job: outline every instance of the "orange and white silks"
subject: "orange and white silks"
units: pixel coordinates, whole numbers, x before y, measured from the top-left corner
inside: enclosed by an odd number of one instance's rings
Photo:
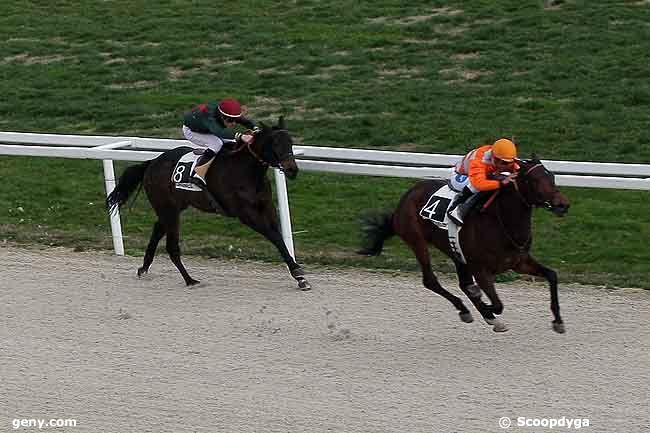
[[[467,176],[469,180],[467,185],[472,192],[487,191],[494,190],[500,188],[501,184],[498,180],[489,179],[489,174],[497,174],[497,169],[493,163],[492,156],[492,145],[484,145],[470,152],[456,165],[455,170],[457,173]],[[518,169],[518,165],[514,163],[514,170]]]

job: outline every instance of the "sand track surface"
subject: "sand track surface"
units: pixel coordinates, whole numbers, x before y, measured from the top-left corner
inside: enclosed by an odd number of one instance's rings
[[[260,432],[497,432],[499,417],[512,417],[513,432],[569,431],[565,428],[517,427],[517,417],[589,419],[588,432],[650,432],[650,291],[612,290],[562,284],[559,296],[568,333],[561,335],[552,332],[548,290],[544,284],[517,282],[498,286],[510,331],[497,335],[473,309],[475,323],[464,324],[448,302],[422,288],[419,275],[306,267],[314,291],[301,293],[282,266],[247,262],[230,262],[186,257],[185,262],[191,275],[203,283],[189,290],[167,257],[160,254],[145,279],[134,276],[141,259],[97,253],[76,253],[63,249],[34,250],[0,246],[0,431],[12,431],[13,418],[76,419],[77,427],[39,430],[62,432],[220,432],[237,433]],[[444,285],[459,294],[454,281],[442,279]]]

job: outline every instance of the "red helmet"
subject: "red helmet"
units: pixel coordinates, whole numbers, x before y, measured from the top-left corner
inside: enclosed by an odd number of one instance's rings
[[[222,115],[233,118],[239,118],[242,114],[242,107],[239,101],[232,99],[225,99],[220,102],[218,106],[219,111]]]

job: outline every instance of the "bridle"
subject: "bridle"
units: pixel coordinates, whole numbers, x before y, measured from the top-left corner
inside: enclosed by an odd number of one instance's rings
[[[496,213],[497,219],[503,232],[512,245],[518,249],[520,253],[527,251],[530,246],[532,235],[532,230],[529,230],[526,240],[522,243],[517,242],[509,232],[501,216],[500,206],[497,202],[497,209]],[[528,210],[529,209],[537,205],[535,204],[531,204],[520,190],[517,177],[515,178],[513,184],[519,198]],[[543,166],[540,162],[527,169],[522,177],[525,179],[522,181],[528,183],[527,176],[533,171]],[[546,201],[545,206],[550,208],[550,203]]]
[[[545,168],[541,162],[535,161],[532,166],[526,169],[522,176],[513,178],[513,186],[519,199],[529,212],[534,207],[543,207],[548,210],[555,211],[554,207],[549,200],[540,200],[540,195],[539,191],[531,189],[529,175],[537,169],[542,168],[545,174],[551,177],[554,185],[554,175]],[[496,216],[502,231],[511,244],[517,248],[520,253],[526,252],[530,247],[532,236],[532,230],[530,226],[528,229],[528,235],[526,239],[523,243],[517,242],[508,230],[501,216],[501,205],[497,201]],[[501,190],[499,189],[492,195],[484,207],[484,209],[494,200],[496,196]],[[521,191],[519,180],[527,187],[528,194]],[[534,195],[534,201],[528,200],[531,190]]]
[[[264,166],[268,166],[270,164],[265,161],[252,149],[251,145],[253,144],[254,140],[251,141],[247,143],[243,143],[238,147],[237,147],[230,152],[230,154],[234,155],[239,153],[245,149],[262,165]]]
[[[239,153],[245,149],[264,167],[273,167],[278,169],[284,173],[284,169],[281,162],[293,155],[291,148],[284,156],[278,156],[271,142],[269,150],[269,142],[264,144],[262,150],[262,156],[252,148],[252,145],[255,141],[255,136],[260,133],[256,131],[253,135],[254,139],[248,143],[243,143],[238,147],[232,150],[230,154],[235,154]],[[288,132],[286,129],[273,129],[270,134],[283,131]],[[265,154],[270,153],[271,162],[265,159]]]
[[[264,153],[271,154],[267,156],[269,156],[272,161],[267,164],[283,172],[286,171],[285,170],[281,162],[293,157],[292,147],[290,145],[287,152],[283,155],[278,155],[274,147],[271,145],[263,149]],[[275,134],[279,132],[285,132],[288,136],[288,130],[283,128],[280,128],[272,130],[271,134]]]
[[[551,208],[551,204],[547,199],[542,202],[543,206],[538,203],[531,203],[525,195],[521,191],[519,185],[519,178],[515,178],[513,183],[514,189],[517,191],[517,195],[527,208],[537,207],[544,207],[548,209]],[[531,167],[526,170],[522,177],[525,184],[529,185],[528,177],[527,176],[535,170],[539,168],[544,168],[543,164],[537,163]],[[530,190],[530,188],[527,189]]]

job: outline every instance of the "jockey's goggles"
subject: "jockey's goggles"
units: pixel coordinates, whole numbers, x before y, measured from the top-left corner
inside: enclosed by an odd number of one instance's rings
[[[514,163],[514,159],[513,161],[509,161],[505,160],[495,157],[493,157],[493,161],[495,165],[510,165]]]

